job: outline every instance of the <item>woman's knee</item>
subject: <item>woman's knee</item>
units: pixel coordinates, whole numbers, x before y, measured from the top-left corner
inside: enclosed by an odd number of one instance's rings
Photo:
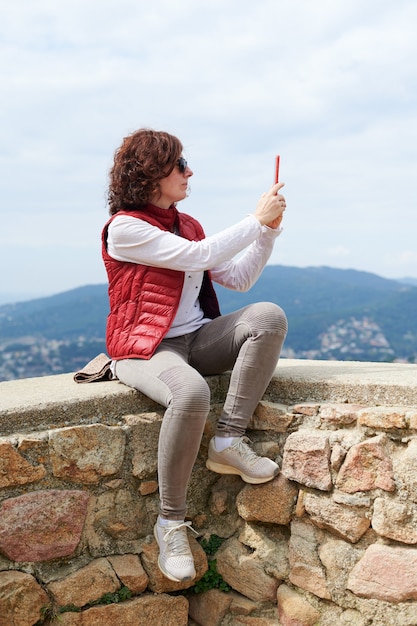
[[[192,368],[179,366],[180,367],[172,368],[161,376],[165,383],[169,386],[171,393],[171,406],[177,411],[181,411],[197,413],[203,413],[207,415],[210,409],[210,389],[205,379],[197,371]]]
[[[275,333],[286,336],[288,329],[288,324],[286,314],[280,306],[271,302],[259,302],[251,305],[247,308],[246,313],[248,320],[253,332],[257,333],[262,332]]]

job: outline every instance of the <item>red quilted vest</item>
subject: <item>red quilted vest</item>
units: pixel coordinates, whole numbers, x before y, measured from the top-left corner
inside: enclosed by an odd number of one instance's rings
[[[102,255],[108,275],[110,310],[107,320],[106,340],[108,356],[116,360],[131,358],[149,359],[170,328],[178,308],[184,280],[184,272],[115,260],[107,253],[107,243],[108,227],[116,215],[124,214],[138,218],[162,229],[173,232],[175,228],[179,235],[187,239],[197,241],[205,237],[202,227],[195,219],[185,213],[179,213],[173,205],[168,210],[149,205],[143,210],[125,212],[120,211],[107,222],[102,233]],[[220,315],[218,301],[208,272],[205,272],[199,299],[205,316],[212,319]]]

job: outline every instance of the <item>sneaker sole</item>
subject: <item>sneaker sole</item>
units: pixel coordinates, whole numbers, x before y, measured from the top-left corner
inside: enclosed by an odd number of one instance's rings
[[[207,459],[206,464],[207,469],[220,474],[229,475],[239,475],[245,483],[254,484],[262,484],[270,481],[278,475],[279,471],[279,467],[273,475],[266,477],[252,477],[247,475],[240,470],[232,466],[220,464],[210,460],[211,459]]]
[[[186,582],[192,580],[196,577],[188,576],[180,579],[175,577],[166,570],[165,569],[162,565],[160,560],[160,556],[158,556],[158,566],[163,575],[173,582],[180,582],[178,583]],[[160,545],[159,543],[156,528],[154,525],[154,536],[158,546],[160,549]]]

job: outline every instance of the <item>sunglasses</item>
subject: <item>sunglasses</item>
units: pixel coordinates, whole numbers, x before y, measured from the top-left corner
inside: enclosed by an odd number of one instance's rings
[[[180,157],[177,162],[177,165],[179,169],[180,173],[184,173],[186,170],[187,166],[187,162],[185,158],[184,157]]]

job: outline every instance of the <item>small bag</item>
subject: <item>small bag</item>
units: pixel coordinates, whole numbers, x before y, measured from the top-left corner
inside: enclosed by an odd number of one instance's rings
[[[82,369],[74,374],[74,381],[77,383],[99,382],[104,381],[113,380],[114,378],[110,368],[111,364],[111,359],[105,353],[101,353],[94,358]]]

